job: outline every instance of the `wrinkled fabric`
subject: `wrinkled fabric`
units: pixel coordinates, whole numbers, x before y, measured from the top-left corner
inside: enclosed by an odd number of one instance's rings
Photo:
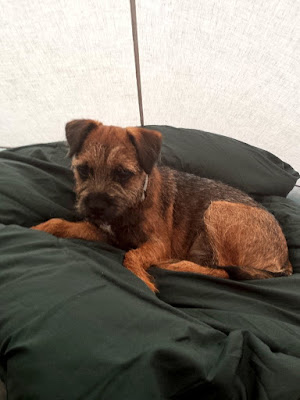
[[[123,252],[106,244],[59,238],[27,228],[53,217],[75,220],[73,182],[64,143],[56,143],[17,149],[0,153],[0,377],[5,381],[9,399],[75,400],[154,399],[251,399],[298,400],[300,395],[300,208],[292,201],[281,197],[261,195],[259,199],[276,217],[281,225],[288,241],[290,258],[295,272],[292,276],[258,281],[238,282],[189,273],[172,272],[152,267],[151,272],[160,291],[156,296],[135,276],[122,266]]]

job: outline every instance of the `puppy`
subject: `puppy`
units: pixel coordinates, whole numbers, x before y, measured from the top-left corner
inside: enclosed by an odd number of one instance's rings
[[[125,250],[124,266],[142,280],[153,291],[158,291],[147,269],[152,265],[176,271],[188,271],[222,278],[245,279],[261,279],[292,274],[292,267],[289,261],[287,243],[280,227],[275,218],[260,205],[243,192],[222,183],[156,165],[161,149],[162,137],[160,132],[141,128],[123,128],[112,126],[106,126],[94,120],[74,120],[66,124],[66,135],[76,183],[75,190],[77,197],[76,209],[82,218],[81,222],[70,222],[60,219],[52,219],[33,228],[44,231],[60,237],[104,241]]]

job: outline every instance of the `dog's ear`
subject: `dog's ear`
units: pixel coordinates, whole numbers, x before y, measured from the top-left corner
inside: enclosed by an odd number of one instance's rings
[[[162,136],[160,132],[143,128],[127,128],[127,132],[129,136],[130,141],[135,146],[137,153],[139,164],[148,175],[150,173],[154,165],[158,160],[161,148],[162,140]]]
[[[69,145],[69,151],[68,156],[71,157],[79,153],[85,140],[89,133],[99,125],[96,121],[85,119],[78,120],[73,120],[67,123],[65,127],[66,137],[67,141]]]

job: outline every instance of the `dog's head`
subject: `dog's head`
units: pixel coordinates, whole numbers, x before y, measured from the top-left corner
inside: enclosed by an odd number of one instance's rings
[[[112,126],[106,126],[99,122],[92,120],[74,120],[66,124],[66,136],[69,146],[69,155],[72,159],[72,165],[76,184],[75,189],[77,196],[77,209],[81,215],[97,224],[110,223],[116,218],[126,214],[128,210],[134,208],[143,200],[145,183],[147,182],[147,177],[151,172],[159,156],[162,139],[160,132],[139,128],[123,128]]]

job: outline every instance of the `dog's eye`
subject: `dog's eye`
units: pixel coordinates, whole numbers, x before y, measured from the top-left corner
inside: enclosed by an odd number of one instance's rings
[[[86,164],[81,164],[76,167],[77,169],[77,171],[81,179],[84,180],[88,179],[89,176],[93,174],[93,170]]]
[[[114,179],[119,182],[122,183],[126,183],[134,174],[133,172],[127,169],[121,168],[123,167],[119,167],[113,171]]]

